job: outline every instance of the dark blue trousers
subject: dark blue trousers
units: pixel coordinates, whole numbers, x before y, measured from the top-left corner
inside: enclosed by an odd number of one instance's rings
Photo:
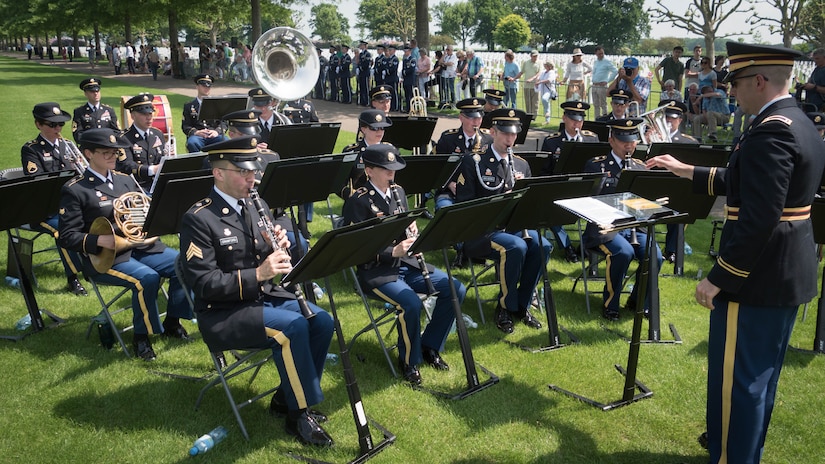
[[[635,247],[629,243],[631,230],[623,230],[618,233],[614,239],[599,246],[600,250],[606,255],[607,266],[605,284],[603,292],[604,302],[604,308],[613,311],[618,311],[620,306],[619,301],[623,283],[632,260],[636,259],[640,261],[644,258],[644,252],[647,246],[647,234],[637,231],[637,240],[640,244]],[[636,281],[628,301],[636,301],[638,292],[638,283]],[[660,270],[663,258],[657,245],[656,252]],[[650,308],[649,293],[645,295],[646,301],[645,307]]]
[[[541,275],[542,266],[546,266],[552,249],[549,240],[539,236],[537,230],[528,230],[529,235],[533,238],[528,242],[521,238],[521,231],[515,232],[496,232],[492,234],[491,239],[492,252],[487,257],[496,261],[500,280],[499,305],[508,311],[516,313],[529,308],[536,286]],[[544,261],[541,260],[540,243],[543,248]]]

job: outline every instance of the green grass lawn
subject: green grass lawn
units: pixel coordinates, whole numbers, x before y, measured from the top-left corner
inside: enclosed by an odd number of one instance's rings
[[[685,343],[641,346],[638,378],[655,392],[652,398],[606,413],[548,389],[550,383],[606,403],[621,398],[624,380],[612,366],[626,364],[628,344],[603,326],[629,334],[632,323],[626,312],[619,323],[609,323],[598,317],[599,294],[591,296],[592,314],[587,314],[582,286],[570,291],[581,268],[554,255],[548,268],[561,324],[576,335],[581,343],[549,352],[533,354],[511,347],[504,339],[538,346],[548,342],[547,330],[534,331],[518,323],[515,333],[506,337],[492,325],[493,305],[484,306],[487,323],[469,331],[475,360],[501,378],[499,383],[460,401],[445,400],[408,387],[392,377],[374,336],[366,334],[356,343],[351,354],[366,413],[397,436],[397,442],[372,460],[377,463],[705,463],[708,456],[695,439],[704,430],[707,334],[707,312],[691,298],[700,272],[705,276],[714,262],[707,256],[711,232],[710,219],[688,227],[686,235],[694,253],[686,259],[684,278],[664,276],[660,279],[663,338],[670,339],[667,324],[674,324]],[[211,462],[291,462],[286,453],[301,452],[314,459],[341,463],[357,456],[358,444],[341,364],[328,367],[322,385],[327,399],[317,407],[331,417],[326,427],[338,444],[331,450],[305,449],[283,432],[282,420],[268,416],[266,399],[241,410],[251,439],[245,442],[219,387],[207,393],[199,412],[192,409],[203,382],[170,378],[151,371],[197,376],[208,374],[212,363],[193,323],[185,325],[197,340],[191,343],[153,339],[158,359],[150,364],[127,358],[117,349],[107,351],[100,347],[95,329],[87,340],[88,321],[101,310],[94,296],[79,298],[62,291],[65,282],[59,262],[36,269],[38,304],[68,320],[62,326],[29,336],[21,342],[0,341],[2,364],[0,414],[0,462],[182,462],[194,439],[221,424],[229,429],[229,438],[198,461]],[[825,427],[825,357],[789,351],[763,459],[767,463],[822,463],[824,447],[820,431]],[[29,62],[0,58],[0,85],[8,92],[0,113],[0,168],[19,166],[19,146],[36,135],[30,114],[34,103],[57,100],[67,112],[84,102],[77,85],[81,75]],[[339,272],[330,279],[344,332],[350,336],[367,323],[366,313],[351,287]],[[423,366],[424,386],[457,392],[466,384],[457,337],[449,337],[444,358],[453,368],[445,374]],[[20,291],[0,284],[0,333],[14,333],[14,322],[27,312]],[[815,332],[816,300],[803,322],[801,310],[791,344],[811,349]],[[261,391],[280,380],[272,365],[250,386],[238,378],[233,384],[237,395]],[[104,102],[119,108],[118,97],[142,90],[108,79],[104,85]],[[317,203],[311,230],[316,240],[329,226],[325,203]],[[462,310],[480,323],[473,291],[469,291]],[[175,115],[188,97],[167,94]],[[5,233],[0,240],[0,267],[7,263]],[[341,133],[339,148],[352,139],[354,134]],[[427,255],[428,263],[440,263],[440,252]],[[469,282],[468,270],[456,272],[461,282]],[[163,241],[177,248],[177,238],[168,235]],[[483,288],[483,296],[494,297],[494,288]],[[333,210],[340,211],[340,201],[333,197]],[[381,433],[373,427],[373,437],[377,442]],[[57,256],[50,252],[36,261]],[[336,339],[330,351],[339,352]]]

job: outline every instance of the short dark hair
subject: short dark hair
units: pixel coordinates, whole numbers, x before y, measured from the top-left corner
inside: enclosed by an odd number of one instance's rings
[[[594,48],[594,53],[595,51],[604,50],[604,47],[602,45],[598,45]]]
[[[683,52],[684,50],[684,48],[680,45],[678,45],[673,48],[673,51],[678,51],[676,50]]]

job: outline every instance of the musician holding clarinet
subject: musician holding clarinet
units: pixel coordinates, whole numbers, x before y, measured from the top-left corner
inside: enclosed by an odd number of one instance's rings
[[[323,309],[304,300],[300,292],[290,291],[272,282],[292,270],[285,231],[272,223],[268,207],[257,195],[255,175],[261,171],[256,136],[243,136],[207,146],[214,179],[214,187],[207,197],[193,205],[183,218],[180,234],[181,258],[185,281],[193,291],[199,327],[204,341],[212,352],[236,349],[271,348],[282,383],[270,402],[270,414],[286,416],[286,431],[303,443],[318,446],[332,446],[333,440],[320,425],[327,416],[309,407],[324,401],[320,383],[333,331],[333,319]]]
[[[589,249],[595,249],[606,256],[607,267],[603,299],[602,316],[611,321],[619,320],[619,301],[623,283],[631,262],[635,257],[639,262],[643,260],[648,237],[644,231],[633,229],[626,229],[618,232],[602,233],[596,224],[588,223],[582,238],[583,246]],[[599,172],[607,174],[600,194],[615,193],[617,184],[623,170],[645,170],[644,162],[631,158],[640,139],[639,126],[643,121],[639,118],[613,120],[606,122],[610,129],[608,140],[612,150],[608,155],[596,157],[588,161],[584,168],[584,172]],[[625,309],[635,312],[639,284],[635,285],[626,303]],[[661,251],[656,247],[659,265],[657,269],[661,269],[662,257]],[[644,312],[646,317],[650,306],[647,293]]]
[[[406,236],[400,237],[377,255],[374,260],[358,266],[357,275],[364,289],[380,299],[394,305],[398,312],[398,332],[399,366],[405,381],[417,385],[421,383],[421,376],[417,366],[423,361],[438,370],[448,370],[449,366],[440,355],[455,317],[452,306],[450,286],[447,274],[426,264],[422,256],[409,257],[407,251],[415,240],[417,229],[413,222]],[[389,144],[369,145],[361,152],[367,178],[366,185],[359,188],[346,200],[343,210],[344,224],[357,223],[375,217],[387,216],[406,211],[408,207],[404,189],[394,183],[395,171],[405,168],[406,164],[395,147]],[[421,312],[424,305],[418,294],[425,294],[436,297],[430,321],[422,335],[420,325]],[[460,282],[453,278],[459,302],[463,302],[466,290]]]
[[[529,310],[542,269],[550,258],[550,243],[535,230],[506,231],[502,230],[464,243],[463,250],[468,256],[488,258],[496,261],[500,278],[500,290],[495,316],[497,328],[506,334],[514,333],[514,319],[518,319],[532,329],[541,329],[541,324]],[[465,156],[461,162],[456,189],[456,203],[494,195],[512,190],[517,179],[531,176],[530,167],[525,160],[512,154],[512,147],[522,127],[520,122],[523,111],[503,108],[490,113],[492,122],[491,133],[494,142],[484,152]]]

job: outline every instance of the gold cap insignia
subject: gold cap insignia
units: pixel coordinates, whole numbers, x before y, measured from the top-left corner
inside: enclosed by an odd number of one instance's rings
[[[579,102],[578,104],[577,102],[576,108],[580,108],[578,109],[582,108],[582,104]]]
[[[111,143],[116,143],[116,139],[115,135],[111,134],[109,137],[110,144]]]
[[[92,78],[89,81],[90,84],[95,84],[97,83],[96,79]]]
[[[381,122],[383,118],[381,115],[376,115],[375,118],[376,122]]]
[[[508,116],[513,117],[515,116],[515,114],[514,110],[510,110],[508,114]]]
[[[144,102],[149,100],[149,99],[148,95],[144,94],[143,96],[143,100]]]
[[[59,107],[54,107],[52,110],[52,112],[56,115],[60,115],[61,113]]]
[[[252,138],[250,141],[251,148],[252,147],[256,147],[258,143],[256,138]]]
[[[393,162],[395,161],[395,157],[393,153],[388,153],[387,156],[387,158],[389,162]]]
[[[473,105],[477,105],[479,104],[477,99],[473,99]]]
[[[255,113],[254,112],[250,112],[248,116],[251,119],[255,117]]]
[[[634,124],[632,120],[627,120],[625,124],[629,127],[633,125]]]
[[[816,116],[814,120],[814,122],[819,123],[822,121],[822,117],[820,116]]]

